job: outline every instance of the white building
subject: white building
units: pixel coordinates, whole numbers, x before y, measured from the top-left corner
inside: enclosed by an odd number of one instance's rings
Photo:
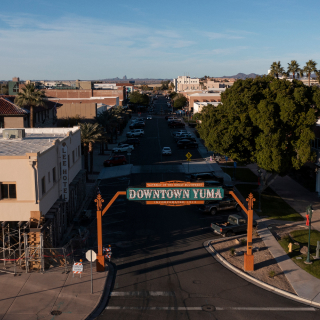
[[[193,111],[194,115],[196,113],[200,113],[202,111],[203,107],[207,106],[208,105],[212,105],[216,107],[220,104],[222,103],[220,102],[194,102],[193,105]]]
[[[188,76],[178,76],[178,78],[174,79],[172,81],[175,87],[175,92],[182,91],[190,89],[192,90],[196,90],[200,89],[200,87],[199,78],[191,78]]]

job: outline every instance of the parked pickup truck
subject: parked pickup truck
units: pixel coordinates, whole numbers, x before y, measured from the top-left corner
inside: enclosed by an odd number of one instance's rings
[[[240,216],[236,214],[232,214],[234,215],[229,215],[228,220],[227,222],[223,223],[211,223],[211,228],[213,232],[221,235],[224,237],[228,237],[233,235],[236,233],[245,233],[247,230],[247,219]],[[257,223],[254,219],[253,223],[253,227],[257,227]]]

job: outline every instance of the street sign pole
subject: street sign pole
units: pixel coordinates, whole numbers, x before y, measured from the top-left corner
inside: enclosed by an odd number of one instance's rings
[[[93,279],[92,264],[92,249],[90,253],[91,257],[90,261],[91,269],[91,294],[93,294]]]

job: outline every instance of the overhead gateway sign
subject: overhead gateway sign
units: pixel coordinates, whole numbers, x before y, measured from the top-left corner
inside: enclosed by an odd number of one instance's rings
[[[219,187],[214,188],[210,187],[204,187],[204,183],[195,183],[168,182],[164,183],[147,183],[147,188],[137,187],[128,188],[126,192],[128,200],[139,201],[146,201],[146,204],[156,204],[171,205],[178,204],[182,205],[187,204],[203,204],[205,200],[221,200],[224,196],[224,189]]]

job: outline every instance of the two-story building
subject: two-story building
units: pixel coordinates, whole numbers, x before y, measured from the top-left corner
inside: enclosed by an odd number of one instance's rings
[[[3,228],[9,228],[15,231],[22,226],[30,235],[31,231],[43,234],[43,238],[54,248],[59,245],[66,230],[73,220],[85,197],[85,190],[86,176],[81,164],[81,136],[79,127],[71,128],[39,128],[17,129],[0,129],[0,222]],[[15,240],[20,242],[21,238]]]

